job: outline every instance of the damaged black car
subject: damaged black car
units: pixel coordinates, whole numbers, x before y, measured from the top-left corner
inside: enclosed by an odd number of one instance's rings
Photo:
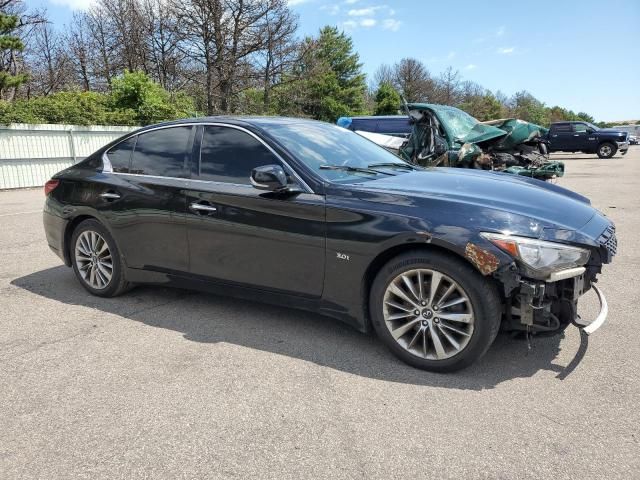
[[[616,251],[615,226],[584,197],[556,185],[517,175],[450,168],[424,168],[408,163],[357,134],[332,124],[300,119],[257,117],[208,117],[154,125],[132,132],[55,175],[45,186],[44,224],[48,245],[75,274],[80,284],[91,294],[106,297],[121,295],[137,284],[154,284],[194,289],[315,311],[341,320],[364,332],[374,331],[396,356],[415,367],[440,372],[458,370],[478,360],[488,349],[500,330],[549,335],[558,334],[573,323],[590,334],[602,325],[607,315],[606,300],[595,284],[604,264],[610,263]],[[577,311],[578,298],[592,289],[600,301],[600,313],[589,323],[581,323]]]

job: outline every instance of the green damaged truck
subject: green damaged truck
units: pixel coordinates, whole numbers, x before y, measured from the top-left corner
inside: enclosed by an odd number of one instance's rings
[[[550,160],[547,153],[547,139],[548,129],[522,120],[512,118],[481,122],[460,109],[450,106],[422,103],[405,104],[407,116],[365,117],[344,117],[338,120],[338,125],[348,128],[393,151],[410,162],[424,166],[441,166],[492,170],[546,180],[564,176],[564,166],[562,162]]]

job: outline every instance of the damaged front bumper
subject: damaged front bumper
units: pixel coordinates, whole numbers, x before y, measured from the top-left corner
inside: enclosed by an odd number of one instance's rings
[[[598,329],[605,323],[608,313],[608,305],[605,297],[601,290],[592,283],[591,279],[585,277],[582,269],[578,268],[565,271],[566,273],[559,272],[558,276],[542,281],[536,281],[528,279],[521,279],[517,294],[512,297],[511,307],[508,311],[503,326],[507,331],[524,331],[534,334],[553,334],[562,332],[568,325],[572,324],[583,330],[590,335]],[[593,321],[586,323],[578,314],[578,299],[591,289],[594,291],[599,301],[599,312]]]
[[[601,290],[594,285],[591,285],[598,298],[600,306],[600,310],[595,320],[588,324],[583,324],[582,322],[576,321],[576,325],[584,331],[588,335],[592,334],[602,326],[605,322],[607,318],[608,314],[608,305],[605,297]]]

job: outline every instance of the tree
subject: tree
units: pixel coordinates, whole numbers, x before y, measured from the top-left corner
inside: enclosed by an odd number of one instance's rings
[[[487,91],[479,95],[473,95],[465,98],[459,106],[463,110],[479,120],[484,121],[501,118],[506,116],[505,108],[491,92]]]
[[[542,102],[538,100],[529,93],[525,91],[521,91],[516,93],[511,99],[510,112],[512,116],[529,122],[544,126],[549,124],[549,112]]]
[[[407,102],[435,102],[434,95],[436,91],[436,86],[434,80],[423,63],[413,58],[403,58],[393,67],[394,73],[394,85]]]
[[[576,116],[578,120],[581,120],[590,123],[594,123],[595,121],[595,119],[590,115],[584,112],[578,112]]]
[[[10,15],[0,11],[0,98],[12,95],[8,92],[13,92],[16,88],[28,81],[28,74],[18,72],[16,53],[23,51],[25,46],[23,42],[15,33],[19,25],[19,17],[15,15]]]
[[[193,116],[194,111],[193,106],[189,99],[183,95],[177,94],[172,96],[158,84],[154,82],[143,72],[126,72],[122,75],[113,79],[111,99],[113,105],[116,109],[131,110],[135,112],[135,117],[138,124],[144,125],[168,119]]]
[[[32,93],[47,95],[63,89],[73,83],[73,74],[70,70],[71,62],[65,48],[65,39],[54,31],[50,23],[46,22],[35,27],[34,46],[29,56],[31,67]]]
[[[398,93],[390,83],[381,83],[377,91],[375,97],[375,108],[374,115],[390,115],[397,114],[401,101],[400,95]]]
[[[437,82],[437,89],[439,92],[438,102],[447,105],[454,105],[458,102],[460,93],[459,91],[460,81],[460,75],[458,71],[449,66],[440,76]]]
[[[350,37],[335,27],[327,26],[320,30],[319,38],[306,38],[300,47],[303,51],[300,61],[296,66],[284,86],[278,90],[278,106],[289,113],[295,113],[321,120],[335,122],[337,117],[365,113],[365,76],[362,72],[358,54],[353,51],[353,43]],[[293,105],[295,112],[290,112]]]

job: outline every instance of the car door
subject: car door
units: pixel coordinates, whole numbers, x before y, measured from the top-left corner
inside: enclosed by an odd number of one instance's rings
[[[195,128],[189,125],[156,128],[133,136],[106,152],[106,156],[111,165],[113,180],[103,195],[105,206],[105,214],[128,267],[167,272],[188,272],[186,220],[186,200],[183,192],[187,175]]]
[[[558,123],[553,125],[552,125],[550,133],[550,145],[552,150],[571,150],[573,131],[571,124],[567,123]]]
[[[316,297],[321,296],[324,278],[325,250],[325,196],[313,193],[289,166],[262,140],[254,133],[236,126],[218,124],[199,127],[195,149],[198,153],[192,163],[192,178],[186,191],[187,203],[187,226],[191,273],[197,276],[301,295]],[[292,183],[297,184],[304,192],[294,195],[284,196],[256,189],[250,184],[250,175],[253,168],[273,164],[281,165]]]
[[[570,140],[570,145],[572,150],[580,151],[589,149],[589,137],[588,126],[583,123],[572,123],[573,133]]]

